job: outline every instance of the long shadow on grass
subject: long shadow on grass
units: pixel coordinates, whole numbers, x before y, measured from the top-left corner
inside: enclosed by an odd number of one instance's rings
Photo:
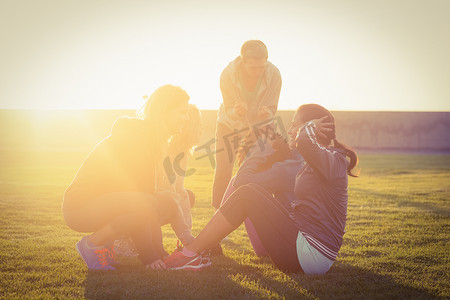
[[[325,275],[311,276],[303,274],[284,274],[271,265],[268,259],[252,258],[248,261],[240,263],[230,258],[224,257],[213,257],[213,266],[201,272],[181,271],[157,271],[147,270],[140,266],[120,266],[117,271],[108,272],[96,271],[88,271],[85,283],[85,297],[89,299],[103,299],[107,298],[122,299],[156,298],[162,299],[241,299],[269,298],[306,299],[318,298],[323,299],[369,299],[373,298],[400,299],[425,299],[437,297],[426,291],[403,285],[397,282],[391,277],[377,274],[369,270],[338,263]]]
[[[320,299],[436,299],[440,297],[425,290],[405,285],[398,282],[400,280],[387,275],[381,275],[369,270],[345,264],[335,263],[327,274],[321,275],[290,274],[291,278],[297,282],[312,295]]]
[[[249,299],[275,297],[298,298],[313,298],[294,281],[277,270],[265,259],[254,258],[263,264],[241,264],[230,258],[223,256],[213,258],[213,266],[200,272],[184,271],[157,271],[147,270],[140,266],[123,266],[114,271],[88,271],[85,282],[85,297],[89,299],[103,299],[107,298],[120,299],[156,298],[161,299]],[[265,275],[274,271],[283,277],[283,279]]]

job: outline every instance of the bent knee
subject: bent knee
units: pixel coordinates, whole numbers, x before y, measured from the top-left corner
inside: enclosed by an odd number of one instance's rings
[[[258,191],[257,193],[257,188],[255,184],[246,184],[236,189],[230,196],[227,201],[228,202],[240,202],[242,206],[243,205],[248,203],[251,206],[253,202],[260,198]]]

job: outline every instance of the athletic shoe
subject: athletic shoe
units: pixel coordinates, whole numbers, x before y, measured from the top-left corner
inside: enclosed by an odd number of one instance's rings
[[[114,242],[109,243],[111,244],[105,245],[105,246],[108,251],[107,250],[107,255],[106,257],[110,265],[119,264],[119,263],[117,260],[117,255],[116,255]]]
[[[85,236],[76,244],[76,248],[78,252],[85,262],[89,270],[115,270],[115,268],[109,265],[108,256],[109,256],[108,252],[110,251],[106,248],[100,247],[90,247],[87,243],[87,236]]]
[[[209,260],[209,265],[205,260],[205,264],[202,263],[203,260],[201,255],[196,255],[192,257],[187,257],[189,256],[184,255],[182,251],[177,251],[165,259],[164,258],[164,262],[167,268],[171,270],[184,270],[199,271],[207,267],[211,264]]]
[[[201,261],[202,265],[206,266],[210,266],[212,264],[211,259],[210,250],[205,250],[200,253],[201,257]],[[178,239],[177,241],[177,247],[172,254],[179,252],[183,250],[183,246],[181,242]]]
[[[133,257],[138,256],[138,253],[135,247],[133,242],[130,238],[126,237],[122,237],[122,238],[115,240],[113,244],[114,246],[114,254],[117,255],[129,257]]]

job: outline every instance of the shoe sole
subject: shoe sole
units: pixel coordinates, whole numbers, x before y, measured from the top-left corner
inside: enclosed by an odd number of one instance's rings
[[[172,267],[167,269],[172,270],[185,270],[196,271],[200,271],[207,267],[211,265],[211,261],[206,262],[208,263],[203,263],[202,260],[203,260],[201,256],[191,261],[187,264],[179,267]],[[200,260],[200,264],[196,265],[189,265],[189,263],[191,263],[197,260],[198,259]]]
[[[210,263],[208,264],[201,264],[197,266],[184,266],[180,267],[168,268],[170,270],[182,270],[197,271],[201,271],[210,266],[212,264]]]

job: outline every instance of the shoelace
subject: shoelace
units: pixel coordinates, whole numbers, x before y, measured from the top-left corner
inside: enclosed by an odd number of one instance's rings
[[[108,249],[107,247],[108,252],[108,256],[115,262],[116,262],[116,257],[114,249],[114,244],[112,244]]]
[[[95,253],[97,256],[97,258],[102,268],[107,266],[109,265],[107,260],[106,256],[109,251],[107,248],[103,248],[105,249],[99,249],[95,251]]]

